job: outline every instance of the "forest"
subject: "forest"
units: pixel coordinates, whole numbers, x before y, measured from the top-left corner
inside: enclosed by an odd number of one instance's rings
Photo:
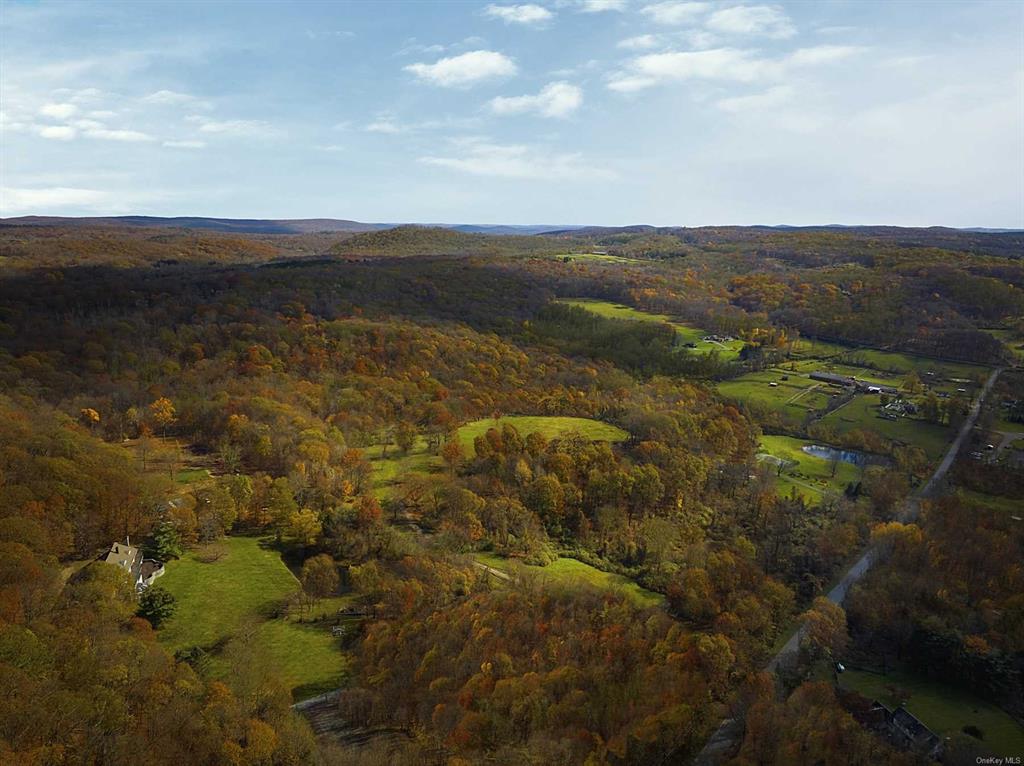
[[[0,234],[0,761],[29,764],[162,763],[259,764],[668,764],[966,763],[1024,748],[1024,374],[1024,264],[1021,235],[936,229],[596,228],[530,236],[477,234],[425,227],[285,234],[94,224],[6,225]],[[943,744],[938,749],[903,740],[878,712],[890,693]],[[135,546],[164,570],[145,588],[103,559],[114,542]],[[874,564],[841,605],[827,596],[865,550]],[[728,747],[704,762],[704,746],[726,718],[734,722]],[[929,482],[964,423],[968,433],[948,473]],[[194,601],[205,583],[225,607]],[[767,669],[793,634],[798,648]],[[863,680],[878,675],[888,692],[871,693]],[[273,595],[257,593],[248,581],[273,583]]]

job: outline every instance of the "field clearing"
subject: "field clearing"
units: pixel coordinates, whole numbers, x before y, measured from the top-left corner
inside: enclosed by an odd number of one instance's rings
[[[603,591],[621,592],[628,597],[638,606],[643,608],[661,606],[665,603],[664,596],[644,588],[625,576],[600,570],[583,562],[567,557],[561,557],[545,567],[526,565],[494,554],[478,553],[473,556],[483,564],[501,571],[508,571],[512,568],[518,566],[528,571],[549,579],[552,583],[570,587],[580,584]]]
[[[1017,364],[1024,363],[1024,339],[1018,336],[1010,330],[1000,329],[987,329],[985,331],[1003,343],[1015,357]]]
[[[718,390],[723,396],[745,402],[753,402],[791,418],[802,420],[806,413],[823,409],[827,404],[834,389],[803,376],[776,368],[748,373],[718,384]]]
[[[848,670],[840,676],[840,686],[854,690],[870,699],[877,699],[891,708],[905,701],[905,708],[941,737],[957,735],[965,726],[973,725],[983,732],[982,743],[996,755],[1019,755],[1024,752],[1024,729],[1009,715],[997,707],[965,691],[905,673],[893,671],[886,675],[858,670]],[[901,698],[894,697],[891,687],[897,687],[909,693]]]
[[[991,495],[959,488],[958,492],[966,501],[988,509],[1013,515],[1021,515],[1024,511],[1024,502],[1017,498]]]
[[[857,349],[851,351],[850,355],[842,360],[844,363],[859,366],[869,365],[874,368],[898,376],[904,376],[911,370],[916,371],[923,382],[932,377],[945,379],[956,378],[969,379],[986,377],[987,367],[965,363],[943,361],[896,352],[879,351],[872,349]],[[928,376],[928,372],[934,372],[935,376]]]
[[[468,455],[475,454],[473,444],[476,437],[484,435],[490,428],[500,428],[506,424],[514,426],[523,438],[534,432],[541,433],[546,439],[552,439],[575,431],[591,441],[619,442],[628,439],[629,434],[621,428],[596,420],[586,418],[551,416],[503,416],[499,419],[487,418],[467,423],[458,429],[458,437],[464,452]]]
[[[296,698],[308,697],[337,686],[346,672],[348,660],[326,628],[300,624],[292,618],[271,618],[272,612],[283,599],[299,588],[299,583],[275,551],[255,537],[231,537],[223,541],[224,556],[211,564],[200,561],[196,552],[189,552],[180,560],[166,563],[167,573],[157,582],[177,598],[177,612],[158,632],[159,641],[171,651],[198,646],[213,654],[212,672],[221,676],[228,670],[215,654],[221,644],[245,630],[252,630],[261,652],[290,686]],[[317,607],[323,613],[334,613],[344,599],[328,599]]]
[[[832,476],[832,467],[829,460],[805,453],[802,447],[812,445],[816,442],[783,436],[761,436],[760,452],[796,465],[784,468],[782,476],[777,477],[777,485],[782,494],[787,494],[792,487],[809,499],[819,499],[826,490],[842,492],[848,484],[859,480],[861,472],[859,467],[850,463],[840,461],[836,465],[835,476]]]
[[[442,459],[428,450],[427,441],[422,437],[418,437],[412,449],[405,455],[394,445],[388,445],[387,457],[383,457],[384,445],[373,445],[365,450],[364,454],[373,467],[372,486],[373,492],[381,499],[393,496],[398,486],[411,474],[428,475],[440,472],[443,468]]]
[[[215,461],[211,455],[197,455],[190,451],[185,443],[175,438],[159,436],[149,436],[145,438],[126,439],[121,444],[125,448],[140,467],[144,466],[147,474],[160,474],[170,477],[176,484],[184,486],[205,482],[211,478],[211,468],[215,468]]]
[[[873,431],[892,441],[909,444],[922,448],[930,459],[934,460],[941,457],[954,435],[948,427],[913,418],[903,417],[896,420],[888,420],[878,416],[878,408],[880,404],[880,394],[861,394],[845,406],[826,415],[818,422],[833,428],[841,434],[858,428]]]
[[[594,299],[578,298],[576,299],[561,299],[560,303],[579,307],[606,318],[667,323],[676,330],[678,341],[682,344],[693,343],[695,347],[684,350],[700,353],[718,352],[724,360],[737,359],[745,343],[738,339],[723,342],[703,341],[708,332],[687,323],[676,320],[667,315],[645,312],[625,305]]]
[[[548,257],[559,259],[569,258],[573,260],[578,260],[608,262],[624,262],[636,264],[646,264],[654,262],[647,259],[632,258],[624,256],[610,255],[603,253],[562,253],[560,254],[552,254]]]

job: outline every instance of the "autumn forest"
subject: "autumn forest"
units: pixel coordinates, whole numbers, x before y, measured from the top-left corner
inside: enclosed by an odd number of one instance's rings
[[[1024,242],[1019,233],[887,228],[584,228],[526,236],[419,227],[286,234],[92,222],[7,219],[0,228],[0,762],[16,764],[372,764],[645,766],[649,764],[958,764],[1024,754]],[[116,543],[142,564],[110,565]]]

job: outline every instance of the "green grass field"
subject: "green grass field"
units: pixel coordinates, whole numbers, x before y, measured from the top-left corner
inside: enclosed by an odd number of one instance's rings
[[[548,256],[559,260],[567,258],[574,260],[590,261],[609,262],[622,262],[634,264],[648,264],[653,262],[642,258],[641,259],[597,253],[561,253]]]
[[[953,438],[953,433],[947,426],[935,424],[914,418],[902,417],[894,421],[884,419],[878,416],[880,396],[876,394],[864,394],[856,397],[853,401],[822,418],[820,422],[833,428],[840,434],[858,428],[874,431],[890,440],[914,445],[922,448],[931,461],[940,458]]]
[[[593,299],[578,298],[576,299],[562,299],[560,303],[579,307],[606,318],[669,323],[675,329],[680,344],[693,343],[695,348],[685,350],[701,353],[718,352],[724,360],[736,359],[745,342],[739,339],[723,342],[712,342],[702,340],[707,334],[704,330],[674,319],[666,315],[646,312],[627,306],[611,302]]]
[[[860,475],[860,469],[855,465],[845,462],[837,462],[835,476],[832,476],[832,466],[828,460],[804,452],[802,448],[816,442],[783,436],[762,436],[759,452],[786,461],[787,465],[784,469],[782,475],[775,478],[780,494],[788,495],[792,488],[809,500],[819,500],[827,489],[841,493],[849,483],[857,481]]]
[[[485,434],[489,429],[507,424],[513,425],[524,439],[529,433],[537,432],[550,439],[572,432],[577,432],[586,438],[595,441],[617,442],[626,440],[629,436],[627,432],[615,426],[599,421],[585,418],[550,416],[504,416],[496,420],[492,418],[483,419],[467,423],[458,429],[458,438],[466,454],[473,454],[473,443],[475,438]]]
[[[420,436],[408,454],[401,453],[395,445],[389,445],[386,457],[382,457],[384,445],[373,445],[364,451],[365,456],[371,463],[374,469],[372,480],[373,491],[380,498],[390,497],[405,478],[413,474],[427,475],[441,471],[443,467],[442,458],[429,452],[426,440]]]
[[[556,584],[570,587],[576,584],[581,584],[604,591],[622,592],[638,606],[644,608],[663,605],[665,600],[663,595],[646,589],[625,576],[606,572],[572,558],[561,557],[545,567],[526,565],[493,554],[479,553],[473,555],[478,561],[501,571],[507,571],[514,566],[520,566],[528,571],[536,573]]]
[[[877,699],[891,708],[903,701],[908,710],[941,737],[954,735],[970,724],[983,731],[983,744],[996,755],[1024,755],[1024,729],[1002,710],[964,691],[904,673],[892,672],[886,675],[849,669],[839,677],[841,686],[858,692],[869,699]],[[896,686],[910,694],[902,699],[895,698],[890,687]]]
[[[718,384],[718,390],[724,397],[758,405],[764,408],[777,412],[786,419],[800,422],[811,412],[824,409],[835,389],[788,370],[772,369],[748,373]]]
[[[160,641],[171,651],[196,646],[212,651],[243,629],[253,629],[262,649],[279,674],[291,686],[296,699],[308,697],[337,687],[345,673],[348,661],[326,628],[300,624],[292,618],[270,618],[274,607],[299,587],[299,583],[282,561],[278,553],[252,537],[231,537],[222,542],[225,555],[214,563],[202,563],[192,551],[179,560],[167,562],[167,573],[157,581],[177,598],[177,611],[158,633]],[[341,599],[321,601],[319,610],[336,611]],[[214,655],[213,672],[220,675],[226,670]]]

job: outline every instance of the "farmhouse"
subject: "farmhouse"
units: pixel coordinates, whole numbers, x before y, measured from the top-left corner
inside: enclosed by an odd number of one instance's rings
[[[131,546],[129,540],[123,544],[115,541],[102,559],[106,563],[120,567],[127,571],[137,591],[142,591],[149,587],[156,578],[164,574],[165,570],[162,562],[152,559],[145,559],[142,552],[138,547]]]
[[[891,710],[877,700],[872,703],[872,712],[879,715],[890,738],[900,747],[926,756],[930,758],[937,758],[941,755],[942,747],[942,742],[940,738],[911,713],[901,706]]]

